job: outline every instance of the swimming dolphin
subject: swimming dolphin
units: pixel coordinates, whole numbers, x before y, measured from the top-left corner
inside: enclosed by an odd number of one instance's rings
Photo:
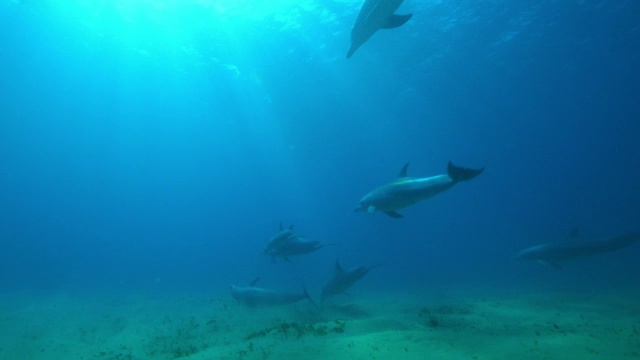
[[[317,306],[315,302],[311,299],[305,287],[303,289],[303,293],[292,293],[279,291],[271,289],[260,288],[255,286],[259,278],[257,278],[248,286],[243,287],[232,285],[231,290],[232,297],[241,304],[251,307],[269,307],[286,305],[295,303],[305,299],[309,300],[314,306]]]
[[[305,254],[313,252],[325,246],[318,241],[312,240],[296,235],[293,231],[293,225],[290,225],[288,229],[285,230],[281,223],[280,226],[280,231],[270,240],[265,249],[264,253],[273,257],[281,257],[287,260],[292,256]]]
[[[321,295],[321,301],[322,301],[336,294],[342,294],[363,277],[373,268],[379,266],[379,265],[368,267],[362,266],[344,270],[337,259],[336,261],[334,276],[323,287]]]
[[[474,178],[483,172],[484,168],[476,169],[469,169],[455,166],[450,161],[448,164],[448,174],[424,178],[413,178],[407,176],[407,170],[409,162],[404,165],[395,181],[381,186],[370,192],[361,199],[359,206],[353,210],[358,211],[372,213],[376,211],[380,211],[394,218],[402,218],[403,216],[395,211],[414,204],[438,194],[452,187],[460,182],[470,180]]]
[[[289,257],[311,253],[318,250],[326,245],[314,240],[310,240],[300,236],[294,235],[279,243],[276,245],[270,243],[264,251],[264,253],[273,257],[280,257],[289,260]]]
[[[539,245],[527,248],[519,252],[513,259],[520,259],[533,260],[544,265],[560,268],[562,263],[571,260],[614,251],[624,248],[639,240],[640,240],[640,233],[630,232],[619,236],[603,240],[584,242],[580,240],[576,240],[559,243],[551,243]]]
[[[403,0],[365,0],[359,12],[351,33],[351,45],[346,58],[350,58],[357,49],[363,44],[376,32],[380,29],[389,29],[399,27],[408,21],[412,16],[412,14],[402,15],[398,15],[394,14],[401,4]]]
[[[294,225],[290,225],[286,230],[280,222],[279,232],[271,238],[267,245],[267,249],[280,247],[283,244],[290,238],[294,236],[293,229]],[[267,252],[267,250],[264,251]]]

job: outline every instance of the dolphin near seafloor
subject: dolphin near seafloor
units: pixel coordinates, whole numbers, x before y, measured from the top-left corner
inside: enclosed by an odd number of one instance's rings
[[[346,269],[341,266],[339,260],[336,259],[334,275],[323,287],[321,295],[321,303],[328,298],[338,294],[345,294],[348,289],[361,279],[372,269],[380,265],[369,266],[371,267],[362,266]]]
[[[305,288],[303,288],[303,293],[295,293],[257,287],[255,285],[260,278],[256,278],[249,286],[239,286],[231,285],[231,291],[232,297],[237,301],[242,304],[249,307],[272,307],[293,304],[305,299],[309,300],[314,306],[317,306],[310,296]]]
[[[548,243],[534,246],[524,249],[514,256],[514,259],[522,259],[535,261],[541,264],[556,268],[560,268],[562,264],[568,261],[616,251],[626,247],[640,240],[640,233],[636,232],[629,232],[624,234],[614,237],[596,241],[583,241],[579,239],[555,243]]]

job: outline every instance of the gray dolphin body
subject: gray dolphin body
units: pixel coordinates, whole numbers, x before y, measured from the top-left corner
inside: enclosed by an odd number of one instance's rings
[[[311,253],[325,246],[318,241],[312,240],[296,235],[293,231],[293,224],[286,231],[281,224],[279,233],[274,236],[269,242],[265,248],[264,253],[273,257],[280,257],[289,260],[289,257]]]
[[[368,267],[362,266],[344,270],[337,259],[336,261],[334,275],[323,287],[321,295],[321,301],[338,294],[342,294],[368,273],[371,269],[377,266]]]
[[[265,252],[270,249],[279,247],[283,244],[287,242],[290,238],[294,236],[293,225],[291,225],[285,230],[281,222],[280,225],[279,232],[274,236],[270,240],[267,245]]]
[[[380,211],[394,218],[402,218],[401,214],[397,213],[397,210],[407,207],[434,196],[449,189],[460,182],[470,180],[481,174],[484,168],[476,169],[469,169],[455,166],[450,161],[448,164],[448,174],[439,175],[431,177],[421,178],[408,177],[407,174],[408,163],[404,165],[396,180],[392,182],[381,186],[370,192],[361,199],[359,206],[353,210],[371,213],[376,211]]]
[[[565,262],[594,255],[611,252],[624,248],[640,240],[640,233],[630,232],[619,236],[603,240],[586,242],[576,240],[559,243],[552,243],[539,245],[524,249],[513,258],[518,259],[523,259],[536,261],[541,264],[558,268]]]
[[[249,307],[272,307],[293,304],[305,299],[309,300],[314,305],[316,305],[307,292],[306,288],[303,289],[303,293],[294,293],[256,287],[255,284],[259,279],[255,279],[249,286],[231,286],[231,293],[233,298],[240,303]]]
[[[357,49],[363,44],[376,32],[380,29],[387,29],[399,27],[408,21],[412,16],[412,14],[402,15],[398,15],[394,14],[401,4],[403,0],[365,0],[359,12],[351,33],[351,45],[346,58],[350,58]]]
[[[280,257],[289,260],[290,257],[295,256],[312,253],[325,246],[318,241],[306,239],[300,236],[294,236],[276,247],[272,246],[265,249],[265,254],[275,257]]]

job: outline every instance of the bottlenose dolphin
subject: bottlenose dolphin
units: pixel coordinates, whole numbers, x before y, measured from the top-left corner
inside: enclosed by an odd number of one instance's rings
[[[448,174],[422,178],[407,177],[407,170],[409,162],[404,165],[395,181],[381,186],[370,192],[362,198],[359,205],[353,211],[362,211],[370,213],[377,211],[381,211],[390,216],[396,218],[402,218],[403,216],[395,211],[414,204],[438,194],[452,187],[462,181],[466,181],[474,178],[483,172],[484,168],[476,169],[470,169],[454,166],[451,161],[448,164]]]
[[[348,289],[368,273],[370,270],[380,265],[376,265],[369,267],[362,266],[344,270],[337,259],[336,262],[334,276],[323,287],[321,295],[321,302],[334,295],[346,293],[347,288]]]
[[[290,225],[288,229],[285,230],[281,223],[280,225],[280,230],[269,242],[265,248],[264,253],[273,257],[281,257],[287,260],[292,256],[301,255],[313,252],[325,246],[318,241],[308,239],[304,237],[297,235],[293,232],[293,225]]]
[[[279,232],[271,238],[267,245],[267,249],[272,248],[276,248],[280,246],[284,243],[290,238],[294,236],[293,229],[294,225],[290,225],[286,230],[280,222]]]
[[[519,259],[534,260],[541,264],[558,268],[565,262],[571,260],[614,251],[624,248],[639,240],[640,240],[640,233],[630,232],[619,236],[603,240],[584,242],[580,240],[576,240],[559,243],[551,243],[534,246],[524,249],[514,256],[514,259]]]
[[[244,287],[232,285],[231,290],[232,297],[241,304],[251,307],[262,307],[286,305],[298,302],[304,299],[308,300],[315,306],[317,306],[315,302],[311,299],[305,287],[303,290],[303,294],[286,292],[270,289],[261,288],[254,286],[260,278],[256,278],[249,286],[244,286]]]
[[[351,33],[351,45],[346,58],[350,58],[357,49],[363,44],[376,32],[380,29],[387,29],[399,27],[408,21],[412,16],[412,14],[402,15],[398,15],[394,14],[401,4],[403,0],[365,0],[359,12]]]
[[[289,260],[289,257],[311,253],[316,251],[325,246],[318,241],[310,240],[300,236],[295,235],[280,243],[276,246],[270,244],[264,251],[264,253],[273,257],[280,257]]]

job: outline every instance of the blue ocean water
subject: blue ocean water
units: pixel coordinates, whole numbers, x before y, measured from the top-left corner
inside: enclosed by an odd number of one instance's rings
[[[422,289],[449,284],[488,287],[539,286],[636,287],[640,273],[637,244],[622,251],[572,263],[560,271],[510,259],[524,247],[563,240],[575,226],[586,239],[605,238],[640,229],[640,3],[633,1],[404,1],[398,13],[414,13],[412,20],[398,29],[379,31],[347,61],[350,31],[362,2],[349,0],[259,1],[177,1],[1,0],[0,5],[0,284],[1,290],[142,291],[226,293],[230,284],[244,284],[259,276],[265,284],[293,288],[305,285],[316,295],[338,259],[346,266],[383,264],[368,274],[359,286],[378,289]],[[406,161],[411,176],[443,175],[449,160],[461,166],[487,168],[480,177],[402,211],[403,219],[351,212],[362,196],[373,188],[392,180]],[[335,244],[291,261],[274,261],[261,253],[281,223],[312,239]]]

